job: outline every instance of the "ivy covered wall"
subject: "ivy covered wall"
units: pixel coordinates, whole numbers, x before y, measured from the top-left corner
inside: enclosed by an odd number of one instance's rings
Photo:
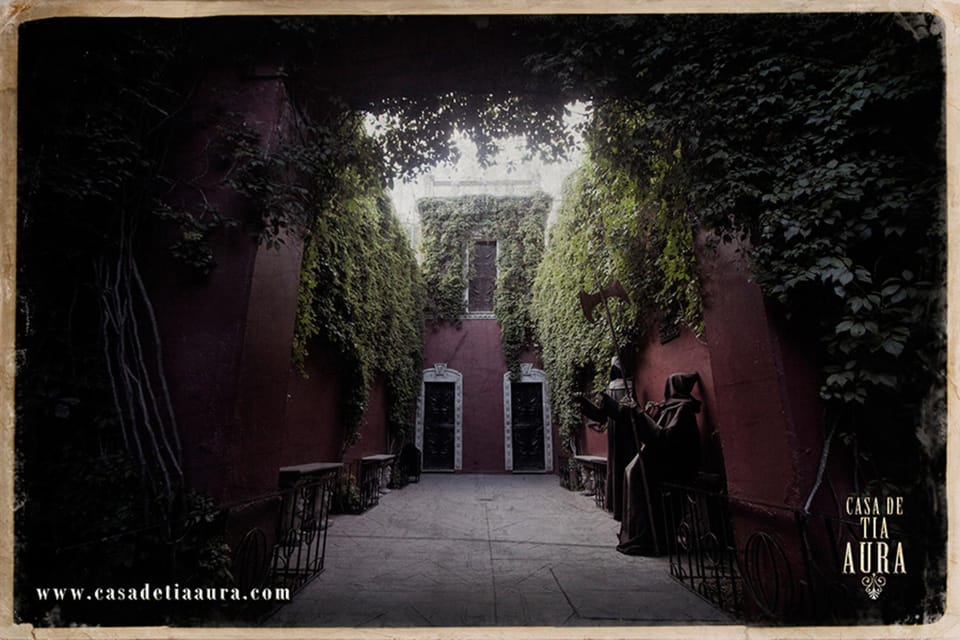
[[[374,378],[381,376],[386,384],[387,422],[392,437],[401,440],[412,421],[419,389],[422,354],[422,331],[423,287],[419,269],[409,241],[393,211],[378,174],[366,170],[362,160],[369,149],[359,116],[348,118],[335,133],[338,149],[353,148],[357,155],[341,154],[346,162],[335,165],[318,202],[318,212],[305,244],[293,348],[293,363],[302,373],[313,344],[320,344],[339,360],[341,375],[340,419],[345,429],[344,447],[355,444]]]
[[[919,555],[904,596],[886,599],[882,614],[887,621],[921,619],[916,610],[936,611],[942,607],[944,470],[945,384],[945,284],[942,23],[931,15],[865,14],[838,16],[673,16],[622,22],[619,34],[584,19],[580,28],[556,36],[557,52],[535,57],[537,72],[562,78],[571,91],[587,82],[597,89],[597,115],[589,126],[592,159],[607,158],[626,170],[640,168],[638,187],[647,189],[643,168],[672,154],[678,163],[665,175],[663,203],[724,243],[719,249],[728,266],[763,287],[753,299],[763,321],[756,323],[767,343],[776,347],[781,334],[810,338],[789,357],[813,368],[802,423],[805,443],[787,442],[785,457],[794,465],[801,457],[810,477],[794,478],[785,495],[807,510],[819,498],[828,503],[847,486],[834,482],[841,474],[852,492],[904,495],[916,506],[910,528],[927,539],[928,556]],[[572,380],[590,365],[572,351],[563,358],[545,351],[545,359]],[[756,485],[759,474],[744,455],[745,475]],[[542,317],[558,325],[569,312],[558,310]],[[562,284],[543,287],[545,307]],[[769,381],[783,380],[777,367],[770,367]],[[635,326],[624,312],[624,332]],[[801,395],[788,388],[786,403]],[[772,387],[757,384],[758,395]],[[583,337],[584,347],[598,343]]]
[[[594,141],[589,158],[566,182],[557,223],[551,228],[548,247],[534,283],[532,311],[542,346],[544,365],[550,379],[552,404],[565,444],[582,426],[573,393],[606,386],[610,358],[615,352],[612,336],[600,310],[596,322],[588,324],[578,302],[579,291],[594,292],[618,280],[626,290],[631,301],[609,300],[611,312],[623,355],[632,361],[636,344],[642,344],[662,326],[684,325],[696,334],[702,333],[702,304],[694,245],[693,225],[686,212],[681,194],[673,193],[672,179],[679,170],[680,156],[668,149],[630,164],[615,161]],[[613,102],[598,109],[592,136],[593,140],[614,124],[626,129],[637,126],[637,116]]]
[[[515,374],[519,372],[519,360],[523,351],[537,342],[531,311],[533,281],[544,250],[544,230],[551,199],[545,194],[539,193],[532,196],[464,196],[452,198],[426,198],[418,201],[422,230],[423,273],[427,291],[426,311],[432,323],[458,323],[465,312],[464,295],[473,272],[473,261],[469,259],[475,241],[497,241],[496,278],[493,311],[501,326],[502,346],[508,369]]]

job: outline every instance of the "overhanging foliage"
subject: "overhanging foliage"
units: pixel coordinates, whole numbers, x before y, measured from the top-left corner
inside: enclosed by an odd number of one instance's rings
[[[577,303],[579,291],[595,292],[616,280],[625,287],[631,302],[610,301],[612,315],[624,357],[659,325],[684,324],[697,333],[703,332],[699,277],[694,252],[692,222],[687,213],[682,194],[672,190],[675,174],[683,168],[678,154],[665,151],[625,166],[596,151],[567,182],[557,223],[551,228],[549,244],[534,285],[533,312],[542,345],[544,365],[551,382],[551,399],[566,448],[582,424],[573,393],[605,386],[609,359],[616,351],[605,319],[589,325]],[[598,110],[589,138],[618,139],[623,131],[637,128],[637,114],[612,102]]]
[[[415,257],[376,173],[363,171],[365,164],[350,158],[366,158],[369,148],[358,116],[346,120],[334,137],[334,146],[342,162],[334,165],[335,178],[316,184],[313,192],[316,214],[304,251],[293,350],[293,362],[301,369],[315,339],[339,355],[343,377],[342,416],[346,428],[345,445],[354,444],[375,376],[383,375],[387,390],[387,420],[391,435],[400,440],[411,422],[420,384],[422,357],[422,333],[423,285]]]

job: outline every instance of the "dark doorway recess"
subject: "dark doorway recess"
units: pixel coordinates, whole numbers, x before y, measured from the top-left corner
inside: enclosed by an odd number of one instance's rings
[[[511,423],[513,454],[513,471],[545,471],[543,409],[543,391],[541,383],[511,383]]]
[[[424,436],[423,471],[454,471],[455,437],[455,382],[424,382]]]

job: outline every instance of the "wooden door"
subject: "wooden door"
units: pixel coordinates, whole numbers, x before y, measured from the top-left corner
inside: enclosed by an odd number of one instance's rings
[[[454,382],[424,382],[423,471],[453,471],[455,456],[455,396],[456,386]]]
[[[511,384],[511,399],[513,462],[513,471],[545,471],[543,408],[543,383],[515,383]]]

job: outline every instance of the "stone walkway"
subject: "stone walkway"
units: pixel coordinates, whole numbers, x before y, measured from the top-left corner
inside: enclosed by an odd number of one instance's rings
[[[382,496],[379,505],[359,516],[332,516],[328,535],[325,571],[286,605],[264,622],[265,626],[344,626],[355,627],[631,625],[716,623],[731,624],[732,620],[669,577],[666,558],[627,557],[615,551],[618,523],[595,505],[592,498],[562,489],[555,475],[456,475],[424,474],[420,482]]]

